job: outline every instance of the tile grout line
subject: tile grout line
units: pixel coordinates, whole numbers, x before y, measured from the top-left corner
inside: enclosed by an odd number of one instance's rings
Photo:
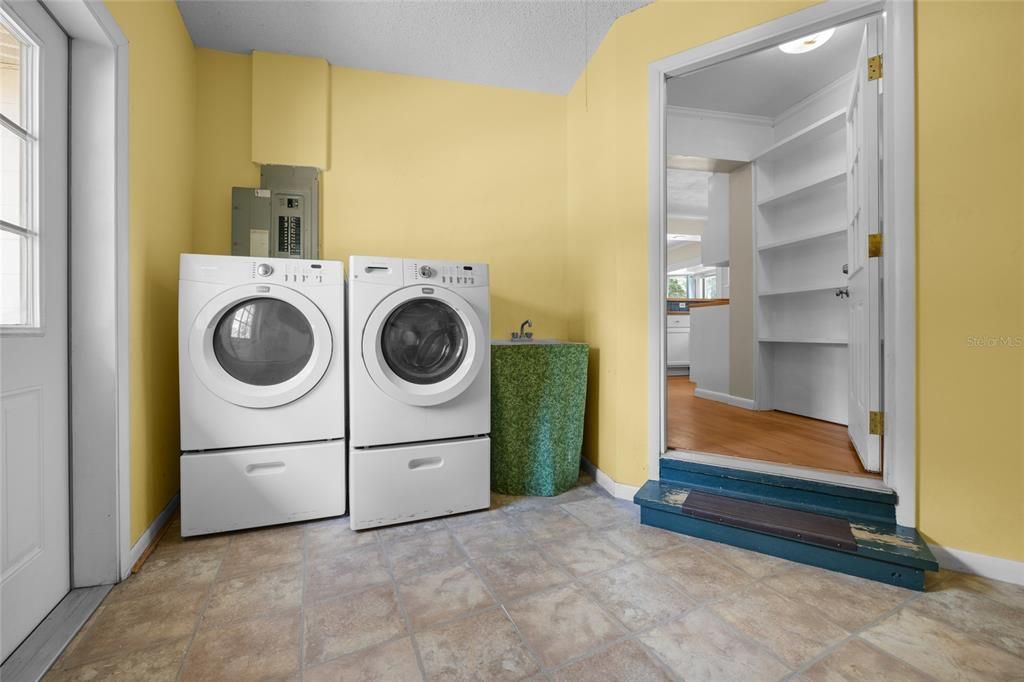
[[[740,587],[737,591],[701,600],[686,590],[684,586],[677,584],[687,596],[695,600],[694,607],[663,623],[646,628],[641,634],[645,634],[658,627],[683,620],[691,614],[701,610],[705,610],[718,621],[722,623],[733,636],[769,656],[790,672],[783,679],[792,675],[793,667],[784,661],[766,645],[754,639],[734,626],[731,622],[721,616],[714,610],[714,606],[735,597],[738,592],[763,582],[768,578],[778,574],[782,569],[760,577],[755,576],[717,556],[696,543],[689,543],[694,549],[718,562],[728,566],[751,580]],[[650,650],[663,663],[667,664],[656,651]],[[787,570],[794,570],[796,566],[795,561],[793,566],[787,567]]]
[[[232,535],[223,550],[223,554],[220,559],[213,581],[209,584],[196,620],[191,637],[183,653],[177,673],[176,678],[178,682],[182,680],[186,667],[186,663],[201,625],[203,617],[211,599],[214,585],[216,585],[221,573],[223,566],[231,547],[238,536]]]
[[[306,666],[305,646],[306,628],[306,598],[307,576],[309,568],[308,558],[309,556],[309,524],[303,529],[303,553],[300,574],[301,583],[299,613],[299,636],[298,659],[298,666],[300,678],[304,678]]]
[[[847,636],[825,647],[817,654],[793,669],[792,674],[786,679],[791,679],[809,669],[832,654],[844,645],[856,639],[869,645],[866,640],[859,638],[861,634],[878,625],[897,613],[908,605],[924,596],[924,592],[909,594],[894,607],[884,612],[879,616],[858,628],[848,630],[830,619],[821,611],[815,608],[825,620],[837,626],[848,633]],[[913,669],[929,678],[934,679],[900,657],[875,647],[871,647],[906,664]],[[764,587],[784,598],[790,599],[783,594],[765,583]]]
[[[563,669],[581,660],[585,660],[624,642],[637,639],[636,634],[621,622],[619,618],[594,597],[581,579],[598,576],[639,560],[609,539],[609,543],[624,555],[625,560],[616,563],[608,568],[577,576],[548,554],[544,546],[554,544],[554,540],[543,543],[536,540],[521,524],[514,514],[510,513],[512,525],[526,536],[528,545],[532,545],[535,550],[568,578],[566,582],[551,586],[535,592],[513,598],[510,602],[519,601],[569,586],[577,587],[584,598],[611,619],[625,634],[609,642],[600,644],[553,667],[545,667],[540,657],[533,653],[532,647],[526,642],[514,620],[508,612],[504,601],[499,603],[523,641],[524,645],[537,659],[542,674],[550,678],[550,673]],[[554,503],[546,509],[559,508],[564,513],[582,523],[584,527],[580,532],[586,534],[595,534],[621,527],[632,526],[633,520],[615,522],[601,526],[592,526],[565,509],[562,504]],[[655,658],[656,665],[664,667],[663,662]],[[655,627],[663,623],[659,622],[650,627]],[[676,548],[672,547],[663,551],[669,551]]]
[[[428,680],[420,649],[412,623],[404,604],[399,587],[398,581],[395,575],[391,554],[382,536],[377,535],[377,544],[383,555],[385,566],[389,576],[392,590],[407,633],[410,638],[417,664],[421,677],[424,681]]]
[[[398,606],[398,598],[395,592],[394,583],[389,570],[388,575],[388,581],[357,588],[315,600],[309,605],[313,606],[327,602],[338,601],[347,597],[351,597],[371,590],[385,587],[390,585]],[[304,668],[315,668],[360,653],[398,641],[410,635],[412,632],[404,632],[380,641],[360,647],[356,649]],[[377,533],[373,533],[369,536],[374,538],[373,545],[384,555],[384,542]],[[357,546],[346,547],[345,551],[356,551],[370,548],[369,544],[363,547]],[[387,570],[387,561],[385,557],[385,570]]]
[[[521,644],[533,660],[540,674],[543,674],[544,669],[543,662],[522,633],[519,627],[505,606],[504,602],[491,588],[487,581],[481,576],[473,558],[469,554],[461,540],[455,532],[450,531],[453,539],[467,557],[467,565],[484,587],[508,620]],[[526,535],[529,544],[530,537],[510,519],[509,520],[515,528]],[[467,614],[467,618],[472,614]]]
[[[630,631],[614,615],[607,612],[602,605],[595,600],[579,582],[579,578],[575,576],[547,553],[544,548],[522,524],[516,517],[518,514],[535,510],[549,510],[557,508],[583,524],[584,528],[581,532],[588,533],[627,525],[627,521],[613,523],[606,526],[594,528],[562,507],[562,503],[553,502],[548,505],[543,505],[533,509],[526,509],[521,512],[511,512],[501,508],[506,517],[493,522],[507,522],[526,539],[524,544],[536,551],[557,570],[567,577],[568,581],[528,594],[519,596],[509,601],[515,602],[571,585],[577,587],[583,594],[582,596],[596,606],[622,628],[626,635],[606,645],[599,645],[578,658],[586,658],[629,638]],[[507,617],[525,649],[535,660],[541,674],[550,679],[549,672],[565,666],[568,662],[552,668],[545,666],[543,661],[523,635],[518,625],[507,610],[505,602],[497,597],[480,574],[474,562],[479,558],[471,557],[455,530],[448,526],[454,540],[467,556],[469,566]],[[450,619],[447,623],[456,622],[482,612],[481,610]],[[628,553],[622,552],[628,561],[619,563],[605,570],[612,570],[632,560]],[[469,524],[469,526],[458,526],[459,529],[471,526],[489,524],[493,521],[482,521],[478,524]],[[514,547],[492,554],[503,554],[514,551]],[[601,499],[595,495],[590,495],[590,499]],[[612,542],[613,547],[622,550]]]

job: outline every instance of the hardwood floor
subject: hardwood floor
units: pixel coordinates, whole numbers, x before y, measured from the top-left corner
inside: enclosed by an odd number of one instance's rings
[[[667,444],[671,448],[734,456],[870,476],[880,477],[864,470],[849,440],[846,426],[777,411],[753,411],[694,396],[694,385],[687,376],[669,376],[668,384]]]

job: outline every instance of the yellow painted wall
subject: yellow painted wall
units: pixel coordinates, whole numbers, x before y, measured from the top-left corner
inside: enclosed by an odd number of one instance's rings
[[[252,137],[251,113],[252,89],[252,60],[250,56],[205,49],[196,49],[198,95],[196,109],[196,164],[194,182],[193,250],[198,253],[229,254],[231,250],[231,187],[260,187],[260,167],[250,160]]]
[[[262,164],[274,164],[298,166],[310,166],[323,169],[329,166],[328,150],[330,91],[330,67],[324,59],[255,51],[252,55],[252,106],[251,110],[252,132],[252,161]]]
[[[332,66],[330,152],[333,166],[322,174],[322,258],[345,260],[352,254],[418,257],[486,262],[491,265],[492,333],[504,337],[524,319],[532,318],[537,336],[566,338],[565,293],[565,97]],[[230,187],[259,185],[259,166],[250,163],[246,137],[252,131],[253,143],[276,147],[289,135],[267,127],[262,132],[236,124],[250,117],[250,105],[239,83],[252,62],[250,57],[202,49],[198,51],[199,79],[196,185],[195,249],[207,253],[230,253]]]
[[[918,228],[919,513],[921,531],[942,545],[1024,561],[1024,347],[971,347],[970,337],[1024,337],[1024,41],[1024,2],[924,2],[917,10]]]
[[[639,486],[647,477],[647,104],[647,71],[648,63],[797,10],[810,2],[658,2],[617,19],[568,97],[568,278],[573,294],[569,320],[570,337],[592,345],[584,450],[587,457],[618,482]]]
[[[177,376],[177,291],[179,254],[192,248],[192,220],[196,90],[195,50],[174,2],[107,2],[108,8],[129,40],[129,138],[130,346],[131,537],[136,540],[178,490],[179,434]]]
[[[492,334],[505,337],[523,320],[532,317],[537,337],[565,337],[565,190],[565,97],[375,72],[332,67],[332,168],[323,175],[323,257],[346,260],[350,254],[418,257],[486,262],[491,265]]]
[[[931,540],[945,546],[1024,561],[1024,348],[971,349],[968,336],[1019,337],[1024,334],[1024,289],[1022,243],[1024,236],[1024,101],[1024,54],[1019,36],[1024,28],[1024,2],[923,2],[917,8],[919,339],[919,528]],[[568,107],[569,244],[590,238],[587,251],[569,248],[567,278],[574,293],[569,318],[570,337],[591,343],[595,348],[585,447],[589,457],[617,481],[636,485],[646,479],[646,397],[647,63],[799,9],[804,3],[746,3],[660,2],[622,17],[614,25],[570,95]],[[957,277],[969,273],[970,287]]]

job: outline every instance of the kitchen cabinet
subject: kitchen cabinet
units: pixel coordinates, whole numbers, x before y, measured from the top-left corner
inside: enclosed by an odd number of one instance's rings
[[[728,396],[730,389],[729,381],[730,325],[730,307],[727,302],[720,301],[691,308],[692,345],[690,379],[696,386],[695,393],[697,397],[721,399],[715,396]]]
[[[667,325],[667,363],[669,367],[685,367],[690,365],[690,315],[669,315]]]

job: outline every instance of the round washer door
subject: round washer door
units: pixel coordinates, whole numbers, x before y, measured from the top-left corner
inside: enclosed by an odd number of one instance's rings
[[[283,286],[247,284],[223,292],[209,301],[194,318],[189,337],[189,356],[192,367],[205,386],[219,397],[236,405],[255,408],[269,408],[289,403],[303,396],[316,386],[327,370],[332,355],[333,343],[330,327],[320,309],[302,294]]]
[[[369,316],[362,334],[362,357],[368,373],[376,385],[390,397],[407,404],[421,406],[437,405],[452,400],[466,390],[478,376],[484,360],[487,339],[479,317],[468,302],[453,291],[438,287],[411,286],[394,292],[381,301]]]

